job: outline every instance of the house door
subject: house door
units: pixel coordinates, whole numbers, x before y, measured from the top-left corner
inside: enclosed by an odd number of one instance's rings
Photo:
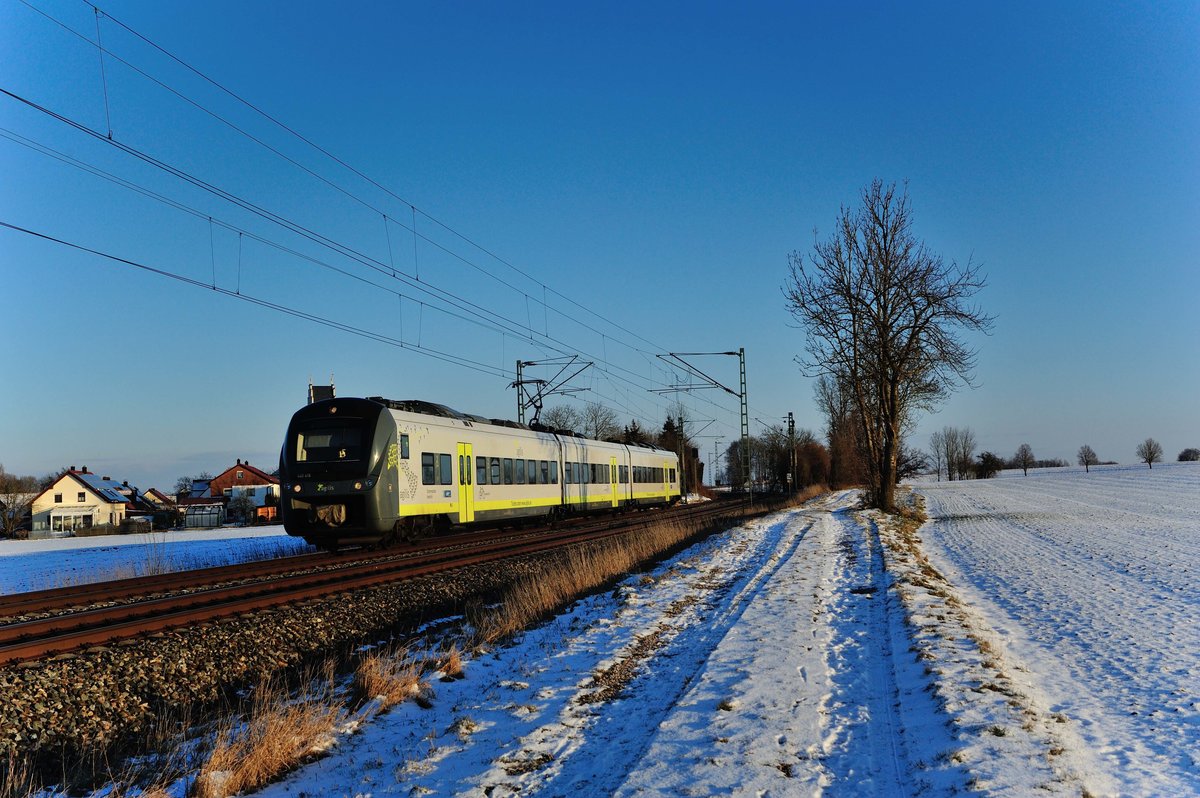
[[[472,444],[459,442],[457,446],[458,460],[458,509],[459,523],[469,523],[474,521],[474,494],[473,477],[474,473]]]

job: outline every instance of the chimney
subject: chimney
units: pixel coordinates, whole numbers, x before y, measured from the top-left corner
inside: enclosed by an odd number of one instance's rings
[[[239,465],[239,467],[242,463],[240,458],[238,458],[237,461],[237,465]]]
[[[86,465],[82,467],[82,473],[86,474],[88,473],[88,469]]]
[[[69,472],[74,472],[76,469],[75,465],[71,465],[69,469]]]

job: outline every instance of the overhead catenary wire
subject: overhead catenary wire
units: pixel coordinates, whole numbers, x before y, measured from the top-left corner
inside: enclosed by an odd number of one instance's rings
[[[458,306],[463,313],[481,313],[501,320],[503,334],[509,334],[538,346],[547,346],[553,351],[561,351],[562,342],[555,341],[549,334],[550,327],[548,315],[552,311],[567,320],[601,336],[605,351],[601,360],[606,363],[605,376],[616,389],[618,380],[645,391],[646,385],[639,374],[617,364],[608,362],[607,342],[612,341],[630,349],[648,360],[651,353],[629,344],[608,333],[593,326],[581,323],[579,319],[550,306],[546,299],[549,293],[567,302],[572,306],[637,339],[659,350],[665,349],[619,325],[538,280],[477,242],[408,202],[381,184],[313,142],[295,130],[175,56],[121,21],[105,13],[106,18],[162,53],[206,81],[314,149],[372,185],[385,192],[394,199],[409,205],[412,221],[415,273],[412,277],[422,290],[431,290],[442,293],[438,301],[456,301],[465,303],[466,307]],[[521,292],[526,302],[526,324],[520,324],[469,301],[431,285],[427,280],[422,280],[419,272],[418,243],[424,241],[466,264],[489,275],[513,290]],[[394,260],[391,256],[390,232],[388,232],[389,264],[385,265],[345,244],[338,242],[297,223],[290,227],[288,220],[263,208],[239,203],[239,198],[231,193],[220,194],[221,190],[181,170],[173,171],[169,165],[157,162],[150,156],[111,139],[111,129],[106,137],[102,134],[97,137],[107,138],[115,145],[130,154],[167,171],[182,179],[216,194],[224,200],[257,214],[266,219],[323,246],[327,246],[339,254],[397,280]],[[528,303],[532,298],[529,293],[499,279],[478,265],[427,236],[417,234],[417,217],[418,213],[437,226],[525,278],[530,280],[542,288],[543,329],[540,333],[542,341],[535,340],[535,336],[539,334],[534,328]],[[110,49],[100,47],[102,55],[106,54],[191,104],[211,115],[217,116],[200,104],[186,97],[127,61],[112,53]],[[346,190],[317,174],[312,170],[280,153],[269,145],[252,136],[226,120],[220,119],[238,132],[288,160],[292,164],[337,190],[347,194]],[[80,35],[27,2],[23,1],[29,7],[79,36]],[[386,230],[389,219],[403,228],[407,226],[383,212]],[[9,96],[29,104],[26,100],[10,92],[5,91]],[[79,37],[89,45],[99,47],[98,41],[93,43],[85,37]],[[239,250],[242,232],[254,239],[254,235],[246,231],[239,231]],[[425,307],[441,310],[435,306],[421,303],[422,312]],[[94,131],[83,126],[90,135],[97,135]],[[85,3],[98,14],[100,9]],[[55,115],[63,121],[70,124],[66,117]],[[566,345],[569,351],[575,351],[577,347]],[[630,376],[624,378],[615,372],[622,372]],[[370,284],[390,291],[391,290],[372,282]],[[360,278],[343,270],[343,274]],[[309,257],[291,250],[292,254]],[[439,295],[431,292],[431,296]]]
[[[171,175],[303,237],[314,243],[328,248],[383,275],[391,276],[390,268],[370,256],[255,204],[121,141],[108,138],[95,129],[0,86],[0,93],[20,102],[97,140],[110,145]],[[478,313],[503,321],[511,335],[537,343],[533,338],[535,331],[517,321],[505,318],[475,303],[452,294],[426,281],[416,281],[401,275],[396,278],[457,308],[464,313]],[[577,348],[560,349],[561,343],[549,338],[544,344],[560,354],[567,354]],[[623,367],[609,364],[606,369],[624,371],[636,380],[641,376]],[[212,216],[204,216],[212,225]],[[343,270],[338,271],[353,276]]]
[[[503,369],[456,355],[420,345],[414,346],[394,337],[351,325],[247,294],[232,291],[165,269],[142,263],[1,220],[0,227],[53,243],[180,282],[186,285],[214,292],[230,298],[241,300],[261,307],[399,348],[411,350],[438,360],[469,368],[488,375],[503,378],[509,376]]]
[[[590,308],[558,291],[439,219],[429,214],[291,127],[174,54],[109,13],[97,11],[106,18],[195,75],[353,174],[411,209],[413,218],[411,232],[417,237],[416,216],[418,212],[435,225],[501,264],[576,308],[656,349],[664,348],[616,323]],[[339,192],[370,209],[383,212],[351,191],[322,176],[211,110],[109,50],[108,54],[139,74],[278,156]],[[19,0],[26,6],[68,31],[90,46],[97,46],[66,24],[26,0]],[[514,291],[521,290],[456,253],[449,253]],[[597,330],[565,314],[560,314],[598,334]],[[639,351],[638,347],[617,340],[634,351]],[[420,281],[419,263],[413,277]],[[421,237],[430,243],[439,244],[426,237]],[[84,0],[88,8],[97,8]],[[414,258],[416,262],[416,244],[414,240]],[[653,353],[642,351],[644,357]]]

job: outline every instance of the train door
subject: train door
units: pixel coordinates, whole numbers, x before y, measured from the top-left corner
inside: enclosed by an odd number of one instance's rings
[[[664,499],[669,500],[671,496],[670,465],[670,461],[663,461],[662,474],[662,479],[664,494]]]
[[[618,480],[617,476],[618,472],[617,459],[614,457],[610,457],[610,475],[611,505],[614,509],[619,506]]]
[[[474,521],[474,492],[473,479],[474,473],[472,444],[459,442],[457,446],[458,458],[458,509],[459,523],[468,523]]]

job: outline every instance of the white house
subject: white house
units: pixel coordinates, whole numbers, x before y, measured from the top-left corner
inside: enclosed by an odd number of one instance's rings
[[[137,513],[144,509],[135,487],[89,472],[86,466],[77,471],[73,466],[36,497],[32,504],[32,528],[34,532],[71,533],[78,529],[104,525],[120,525],[131,511]]]

